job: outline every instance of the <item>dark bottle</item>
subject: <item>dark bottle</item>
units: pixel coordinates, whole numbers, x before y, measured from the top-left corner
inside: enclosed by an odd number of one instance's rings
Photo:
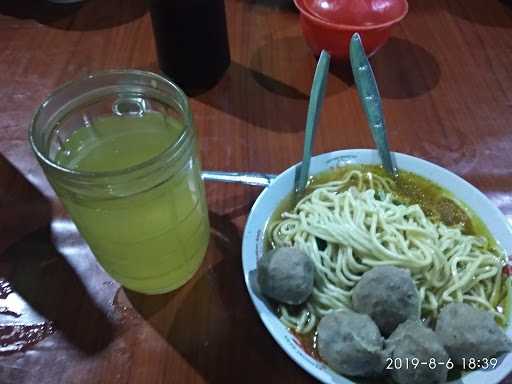
[[[160,70],[188,93],[195,93],[209,88],[216,84],[230,64],[229,46],[226,23],[224,0],[149,0],[150,9]]]

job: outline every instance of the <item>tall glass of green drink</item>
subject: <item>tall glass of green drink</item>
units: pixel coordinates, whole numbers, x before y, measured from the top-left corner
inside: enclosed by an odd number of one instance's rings
[[[135,291],[152,294],[171,291],[184,284],[197,270],[203,259],[209,239],[209,223],[192,119],[186,96],[177,86],[164,78],[153,73],[131,70],[114,70],[95,74],[67,84],[55,91],[38,109],[31,124],[29,138],[34,151],[48,179],[97,259],[106,271],[124,286]]]

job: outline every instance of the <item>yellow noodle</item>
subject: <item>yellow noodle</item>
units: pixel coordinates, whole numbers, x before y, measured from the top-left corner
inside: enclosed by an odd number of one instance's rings
[[[449,302],[464,302],[490,311],[502,321],[505,317],[496,307],[503,297],[502,277],[503,255],[497,255],[487,250],[485,238],[465,235],[458,226],[452,227],[432,221],[418,205],[407,206],[397,203],[393,197],[394,181],[374,174],[351,170],[340,180],[319,185],[310,193],[300,200],[293,210],[282,214],[282,219],[271,226],[272,241],[275,247],[292,246],[302,250],[311,257],[316,266],[315,284],[313,293],[303,309],[291,311],[284,305],[280,306],[279,313],[284,324],[300,333],[307,333],[314,329],[318,320],[331,311],[351,307],[352,290],[364,272],[377,265],[392,265],[410,270],[418,288],[423,316],[435,320],[441,308]],[[317,238],[327,242],[325,249],[319,249]]]

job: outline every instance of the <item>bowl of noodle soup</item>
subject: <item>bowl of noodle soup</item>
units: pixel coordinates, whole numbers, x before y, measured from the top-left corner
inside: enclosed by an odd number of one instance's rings
[[[262,321],[281,348],[301,367],[322,382],[344,384],[371,382],[341,376],[320,360],[314,349],[314,330],[320,318],[332,310],[350,308],[351,289],[365,271],[380,265],[393,265],[410,271],[420,294],[422,318],[427,323],[434,321],[440,309],[449,302],[464,302],[490,311],[504,328],[508,336],[512,336],[509,312],[511,295],[508,295],[510,280],[503,272],[507,255],[512,255],[512,228],[502,213],[478,190],[460,177],[437,165],[409,155],[394,153],[401,174],[410,176],[412,188],[397,192],[393,181],[382,172],[373,172],[380,163],[377,151],[364,149],[335,151],[312,157],[310,173],[313,177],[313,186],[297,204],[286,203],[293,189],[296,165],[281,173],[259,196],[250,213],[243,236],[242,261],[245,282],[251,298]],[[295,246],[313,258],[316,268],[314,292],[306,303],[298,308],[275,304],[260,294],[256,280],[257,262],[270,247]],[[449,383],[486,384],[499,383],[512,369],[512,352],[499,357],[496,366],[491,369],[467,371],[449,378]],[[440,204],[438,213],[431,206],[426,189],[431,188]],[[423,182],[427,185],[415,190],[414,185]],[[347,220],[334,219],[345,216],[339,212],[345,212]],[[461,211],[469,221],[462,222]]]

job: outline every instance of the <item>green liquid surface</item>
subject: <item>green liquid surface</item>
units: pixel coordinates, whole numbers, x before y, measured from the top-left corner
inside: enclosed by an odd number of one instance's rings
[[[108,273],[127,288],[144,293],[163,293],[179,287],[191,277],[201,263],[207,247],[209,236],[209,226],[203,187],[200,178],[200,167],[197,159],[192,158],[178,167],[171,177],[163,178],[155,185],[143,178],[123,185],[106,185],[104,193],[92,194],[87,191],[72,191],[62,187],[62,183],[53,183],[60,198],[100,263]],[[156,112],[149,112],[140,117],[107,117],[97,119],[92,125],[79,128],[64,142],[54,160],[63,167],[79,171],[98,172],[118,171],[135,166],[151,159],[163,152],[179,139],[183,131],[183,126],[173,119]]]

